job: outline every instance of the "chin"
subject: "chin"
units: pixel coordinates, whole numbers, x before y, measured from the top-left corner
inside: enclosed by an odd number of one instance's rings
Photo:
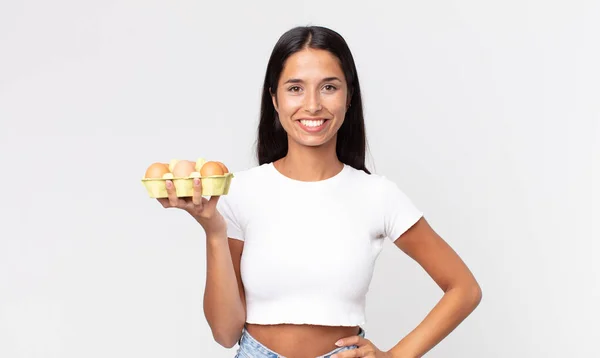
[[[300,140],[296,139],[295,142],[300,145],[302,146],[309,147],[321,147],[331,142],[329,141],[335,140],[332,138],[322,139],[318,139],[314,138],[313,140],[308,139],[308,140],[304,139],[300,139]]]

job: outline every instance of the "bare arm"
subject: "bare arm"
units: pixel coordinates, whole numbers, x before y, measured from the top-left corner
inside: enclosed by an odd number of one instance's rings
[[[447,243],[433,230],[424,218],[423,218],[394,242],[397,246],[422,266],[425,270],[445,293],[441,299],[418,326],[389,351],[393,357],[421,357],[430,350],[449,334],[477,307],[482,297],[481,288],[470,271],[461,259]]]
[[[243,241],[228,238],[224,235],[221,237],[207,236],[206,243],[207,258],[206,279],[204,298],[204,313],[216,341],[223,346],[229,348],[233,347],[241,336],[246,317],[244,293],[239,273],[240,260],[243,247]]]
[[[239,270],[241,255],[243,248],[243,241],[227,238],[227,223],[217,209],[217,204],[221,196],[211,196],[209,200],[202,196],[201,180],[195,179],[193,186],[193,197],[178,197],[173,184],[169,179],[165,183],[169,198],[157,198],[164,208],[177,208],[185,210],[202,226],[206,234],[206,280],[203,307],[205,316],[210,327],[214,338],[221,345],[231,349],[241,336],[246,317],[244,293]]]

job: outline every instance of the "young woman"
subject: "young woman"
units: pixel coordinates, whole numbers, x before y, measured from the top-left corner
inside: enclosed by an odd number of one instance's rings
[[[200,182],[195,183],[195,195],[188,199],[176,198],[171,182],[167,183],[169,199],[159,199],[163,206],[184,209],[198,221],[206,232],[207,272],[204,302],[204,311],[216,341],[227,348],[239,344],[237,357],[403,357],[421,357],[444,338],[474,310],[481,300],[481,289],[468,268],[443,239],[429,226],[422,213],[398,187],[384,176],[370,173],[365,166],[366,139],[359,81],[352,55],[344,39],[337,33],[327,28],[311,26],[294,28],[284,34],[276,44],[268,64],[263,89],[257,148],[259,165],[236,173],[228,196],[202,198]],[[383,351],[365,337],[365,299],[376,259],[386,238],[420,264],[445,293],[439,302],[416,328],[388,351]]]

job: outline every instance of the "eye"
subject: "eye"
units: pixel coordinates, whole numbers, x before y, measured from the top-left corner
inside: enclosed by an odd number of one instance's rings
[[[293,92],[298,92],[300,91],[300,87],[298,86],[292,86],[288,88],[288,91]]]
[[[329,85],[325,85],[324,88],[327,91],[334,91],[338,88],[332,85],[328,84]]]

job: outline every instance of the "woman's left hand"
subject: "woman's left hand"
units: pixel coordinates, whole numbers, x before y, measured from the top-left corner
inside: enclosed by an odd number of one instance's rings
[[[339,347],[355,345],[359,347],[357,348],[340,352],[335,354],[330,357],[332,358],[351,358],[356,357],[367,358],[392,358],[391,354],[380,350],[369,340],[359,336],[352,336],[341,339],[335,343]]]

